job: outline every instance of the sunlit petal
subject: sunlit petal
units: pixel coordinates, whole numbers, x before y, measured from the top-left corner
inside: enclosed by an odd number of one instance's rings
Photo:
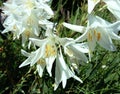
[[[71,24],[64,22],[63,21],[63,26],[64,26],[72,30],[77,32],[84,33],[85,29],[85,27],[83,26],[79,26]]]

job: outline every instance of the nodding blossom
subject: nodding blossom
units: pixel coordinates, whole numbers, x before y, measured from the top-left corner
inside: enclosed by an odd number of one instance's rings
[[[31,41],[38,47],[40,47],[37,50],[30,53],[25,52],[27,51],[22,50],[23,55],[27,56],[28,58],[19,66],[22,67],[27,65],[34,66],[32,65],[37,64],[37,70],[41,78],[43,73],[45,66],[50,76],[52,76],[52,75],[51,71],[54,61],[56,65],[55,68],[55,85],[54,89],[56,90],[59,84],[62,82],[63,86],[64,89],[66,85],[66,80],[72,77],[81,82],[83,81],[77,77],[74,73],[74,71],[72,71],[66,63],[64,59],[63,53],[71,58],[76,58],[78,60],[84,60],[82,61],[86,62],[88,61],[86,55],[84,54],[89,52],[87,45],[83,44],[76,44],[74,43],[72,38],[61,38],[55,34],[51,33],[53,32],[51,31],[50,30],[45,39],[40,39],[30,38],[30,42]],[[63,52],[62,50],[63,48]]]
[[[89,15],[88,20],[88,22],[87,27],[82,26],[74,25],[67,23],[64,22],[63,25],[68,28],[72,30],[76,30],[74,31],[79,32],[82,34],[80,37],[76,38],[77,43],[78,42],[81,42],[87,40],[88,45],[89,49],[91,52],[94,51],[95,47],[96,47],[96,43],[97,43],[104,48],[111,51],[115,51],[116,49],[116,48],[113,44],[112,39],[119,40],[120,40],[120,36],[118,36],[118,33],[120,29],[120,25],[119,27],[120,22],[118,21],[114,23],[111,23],[97,16],[91,15]]]
[[[47,3],[48,0],[47,1],[43,0],[45,1],[39,0],[22,0],[16,1],[18,0],[11,0],[13,1],[4,3],[4,10],[3,12],[8,16],[4,22],[3,24],[5,28],[2,33],[5,33],[11,31],[13,34],[13,39],[14,39],[18,38],[18,40],[21,35],[22,37],[22,45],[25,46],[26,40],[27,42],[29,38],[38,38],[36,37],[40,36],[40,32],[42,32],[41,29],[44,25],[45,28],[47,26],[43,24],[47,21],[48,23],[46,24],[49,24],[49,21],[46,20],[51,19],[49,18],[53,17],[54,14],[52,10]]]

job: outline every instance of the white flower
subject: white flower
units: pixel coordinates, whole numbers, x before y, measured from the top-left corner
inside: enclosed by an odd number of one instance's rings
[[[101,1],[99,0],[88,0],[88,13],[90,14],[93,10],[96,5]]]
[[[49,34],[47,34],[47,38],[43,39],[39,39],[31,38],[30,39],[35,45],[39,47],[37,50],[29,54],[23,54],[28,57],[20,66],[21,67],[31,64],[29,65],[33,66],[36,62],[37,64],[37,70],[41,78],[44,68],[46,67],[47,70],[50,76],[52,76],[51,70],[54,62],[56,61],[55,72],[55,88],[54,88],[55,90],[62,81],[63,85],[63,89],[66,85],[66,80],[72,77],[81,82],[83,82],[76,76],[75,76],[74,72],[70,70],[66,63],[65,62],[63,58],[62,52],[61,50],[62,48],[60,47],[67,48],[63,51],[69,56],[72,56],[70,55],[72,54],[65,50],[68,49],[71,51],[72,51],[73,55],[71,58],[73,57],[73,58],[77,57],[75,58],[82,60],[86,62],[87,60],[86,56],[82,52],[87,53],[87,48],[85,49],[84,47],[86,46],[82,47],[78,47],[83,45],[77,45],[79,44],[75,45],[74,44],[70,46],[69,46],[71,42],[72,40],[73,42],[73,39],[65,38],[61,38],[49,31],[48,30]]]
[[[66,64],[63,57],[61,50],[59,55],[58,53],[58,55],[56,59],[55,75],[55,85],[54,89],[55,91],[61,82],[62,82],[63,89],[64,88],[65,88],[67,82],[67,78],[68,79],[72,77],[77,80],[81,82],[82,84],[82,80],[81,80],[76,76],[75,75],[69,68]]]
[[[4,22],[3,24],[5,28],[5,30],[1,33],[6,33],[10,31],[14,34],[13,35],[14,39],[19,37],[22,36],[22,46],[26,46],[25,45],[29,38],[37,38],[39,35],[41,31],[42,33],[41,28],[44,28],[46,30],[49,26],[52,27],[53,25],[53,23],[49,22],[48,19],[50,19],[54,14],[50,7],[46,2],[48,2],[48,0],[19,0],[20,1],[16,0],[12,0],[12,1],[4,3],[5,6],[4,11],[7,16],[8,14],[8,16]],[[31,44],[30,41],[29,44]]]
[[[52,64],[53,64],[57,54],[57,50],[55,44],[51,41],[46,39],[40,40],[34,39],[30,39],[33,41],[35,41],[35,44],[38,43],[37,45],[41,47],[35,51],[31,53],[27,60],[23,62],[20,66],[21,67],[25,66],[26,64],[30,64],[32,66],[36,63],[44,59],[45,59],[46,65],[45,63],[48,73],[49,73],[51,77],[52,74],[51,73]],[[29,60],[30,59],[32,60]]]
[[[109,11],[119,20],[120,20],[120,0],[103,0],[106,4]]]
[[[114,51],[115,50],[116,50],[115,46],[113,45],[112,40],[113,39],[119,40],[120,38],[118,35],[117,36],[119,29],[120,31],[120,25],[119,27],[120,22],[117,22],[113,23],[113,24],[108,22],[101,18],[97,16],[89,15],[88,21],[88,25],[84,31],[79,31],[80,32],[84,32],[80,37],[75,40],[79,42],[86,40],[87,38],[88,44],[90,51],[93,51],[96,45],[96,42],[102,46],[104,48],[108,50]],[[66,27],[71,29],[72,27],[71,23],[70,25],[66,23],[68,25],[65,25]],[[75,25],[73,25],[73,29],[75,29]],[[77,29],[75,30],[78,32],[79,29]],[[78,26],[76,27],[78,28]],[[81,26],[80,27],[81,29]]]

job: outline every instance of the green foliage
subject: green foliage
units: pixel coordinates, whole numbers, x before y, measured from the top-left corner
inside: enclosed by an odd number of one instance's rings
[[[10,36],[6,39],[2,39],[1,35],[0,38],[0,94],[119,94],[120,92],[120,49],[120,42],[118,41],[114,41],[114,42],[117,47],[117,51],[115,52],[110,52],[98,46],[97,45],[97,50],[93,53],[94,55],[91,62],[82,64],[80,65],[78,73],[76,72],[77,75],[83,80],[82,84],[77,81],[73,79],[68,79],[67,85],[65,89],[63,89],[61,84],[55,92],[53,89],[54,78],[50,77],[46,71],[44,71],[43,76],[42,78],[39,77],[37,72],[35,71],[35,67],[31,67],[27,66],[23,68],[19,68],[19,66],[26,58],[22,55],[21,54],[20,50],[22,49],[21,45],[20,40],[13,40],[11,35],[7,35]],[[69,2],[69,0],[57,0],[58,2],[57,3],[53,0],[52,5],[52,7],[55,12],[55,18],[54,18],[50,20],[57,21],[58,23],[58,28],[57,26],[58,33],[62,36],[71,37],[71,36],[75,38],[76,37],[80,35],[80,34],[62,27],[61,22],[65,21],[68,22],[75,24],[82,25],[86,25],[87,13],[87,3],[81,0],[80,4],[74,2],[78,2],[77,0],[73,0],[72,5],[72,9],[69,9],[67,5]],[[110,21],[114,19],[111,14],[109,16],[108,13],[110,11],[104,10],[107,11],[99,15],[99,11],[96,12],[96,14]],[[54,74],[54,67],[53,70],[53,76]],[[96,8],[96,9],[100,6],[97,6]],[[76,7],[77,5],[77,8],[73,8]]]

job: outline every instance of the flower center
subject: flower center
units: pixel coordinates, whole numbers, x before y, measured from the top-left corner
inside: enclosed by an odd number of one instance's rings
[[[45,57],[55,56],[57,52],[56,49],[55,45],[47,44],[45,48]]]

